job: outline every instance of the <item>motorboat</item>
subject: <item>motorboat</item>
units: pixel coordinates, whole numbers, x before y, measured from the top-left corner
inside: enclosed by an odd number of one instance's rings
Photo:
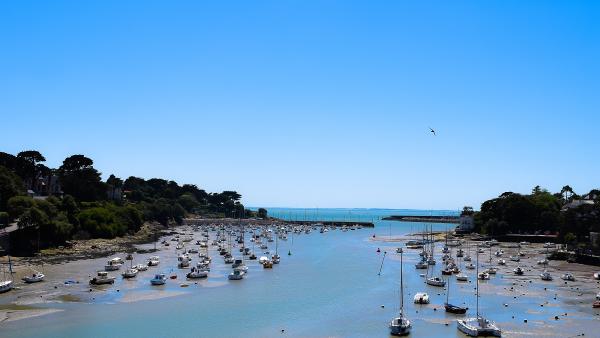
[[[115,257],[110,260],[111,261],[114,263],[119,264],[124,264],[124,260],[122,258],[118,257]]]
[[[465,282],[468,281],[468,276],[464,274],[460,274],[456,275],[456,280],[459,281]]]
[[[540,265],[547,265],[549,263],[548,259],[545,258],[542,260],[537,261],[537,264]]]
[[[193,266],[191,270],[186,276],[187,278],[192,279],[207,278],[208,276],[208,272],[197,269],[194,267]]]
[[[273,264],[279,264],[280,260],[280,256],[277,254],[275,254],[273,255],[271,261],[272,259]]]
[[[518,255],[516,256],[510,256],[510,260],[515,262],[519,262],[520,261],[520,257]]]
[[[263,264],[270,259],[267,258],[269,257],[263,256],[261,256],[259,259],[259,264]]]
[[[24,276],[22,279],[25,283],[35,283],[40,282],[44,280],[45,276],[43,273],[35,271],[33,274]]]
[[[444,287],[446,284],[446,282],[442,279],[439,277],[431,277],[426,279],[426,284],[433,286],[440,287]]]
[[[480,272],[478,275],[478,279],[481,280],[489,280],[490,278],[490,276],[488,272]]]
[[[475,318],[461,319],[457,320],[457,328],[462,332],[469,336],[473,337],[484,336],[488,336],[501,337],[501,331],[496,325],[496,324],[480,316]]]
[[[570,273],[566,273],[562,275],[561,278],[562,279],[566,281],[575,281],[575,280],[574,276]]]
[[[185,268],[189,267],[190,263],[191,260],[189,256],[185,254],[183,254],[178,256],[178,267],[181,268]]]
[[[546,271],[545,271],[540,274],[541,279],[545,281],[552,281],[553,279],[553,277]]]
[[[420,292],[415,294],[414,299],[413,299],[415,304],[429,304],[430,301],[428,293]]]
[[[474,264],[470,263],[466,265],[465,266],[466,269],[470,269],[471,270],[476,268],[476,266]]]
[[[415,267],[417,269],[427,269],[428,267],[428,265],[426,261],[421,261],[417,263],[416,262]]]
[[[120,269],[122,265],[122,263],[118,263],[117,261],[113,260],[109,260],[105,266],[104,269],[106,271],[115,271]]]
[[[470,262],[472,260],[471,256],[467,254],[463,259],[463,261]]]
[[[270,260],[268,260],[262,263],[263,267],[263,268],[267,269],[268,268],[272,268],[273,266],[273,262]]]
[[[228,275],[228,279],[231,280],[240,280],[244,278],[245,272],[238,270],[234,270],[233,272]]]
[[[93,278],[88,282],[92,285],[113,284],[115,280],[115,277],[111,276],[110,277],[106,271],[98,271],[96,277]]]
[[[593,274],[594,279],[599,280],[600,280],[600,272],[597,272]]]
[[[500,259],[496,262],[500,265],[506,265],[506,261],[504,259]]]
[[[452,275],[453,271],[453,269],[448,267],[445,268],[441,270],[442,275]]]
[[[517,267],[513,270],[514,274],[518,275],[522,275],[524,274],[524,270],[520,267]]]
[[[210,266],[204,262],[197,262],[196,267],[198,269],[204,271],[210,271]]]
[[[233,269],[235,271],[240,271],[246,273],[248,272],[248,267],[245,265],[240,265]]]
[[[407,245],[405,246],[409,249],[422,249],[424,246],[421,244],[415,244],[413,245]]]
[[[133,267],[139,271],[144,271],[148,270],[148,265],[146,264],[138,264]]]
[[[122,273],[122,277],[125,278],[133,278],[137,276],[138,270],[134,268],[130,268],[128,269]]]
[[[166,283],[167,279],[166,275],[163,273],[158,273],[160,274],[156,274],[150,281],[151,285],[163,285]]]
[[[494,274],[495,276],[496,272],[497,274],[498,268],[494,267],[490,267],[485,271],[489,274]]]
[[[159,257],[157,256],[152,256],[150,257],[149,257],[147,265],[150,266],[155,266],[159,265],[160,261]]]

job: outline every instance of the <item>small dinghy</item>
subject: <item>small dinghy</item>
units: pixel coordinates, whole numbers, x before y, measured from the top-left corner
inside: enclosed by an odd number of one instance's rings
[[[429,301],[429,296],[427,293],[421,292],[414,295],[414,303],[417,304],[429,304],[430,300]]]
[[[29,275],[25,276],[21,279],[26,283],[35,283],[40,282],[44,280],[45,276],[43,273],[35,271],[32,275]]]
[[[444,304],[446,312],[457,314],[465,314],[468,309],[469,308],[463,307],[462,307],[446,303]]]

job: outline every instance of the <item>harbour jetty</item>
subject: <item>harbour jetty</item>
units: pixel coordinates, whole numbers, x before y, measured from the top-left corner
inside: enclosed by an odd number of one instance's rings
[[[460,216],[410,216],[392,215],[382,218],[382,220],[400,221],[407,222],[422,222],[443,223],[456,223],[456,224],[460,223]]]

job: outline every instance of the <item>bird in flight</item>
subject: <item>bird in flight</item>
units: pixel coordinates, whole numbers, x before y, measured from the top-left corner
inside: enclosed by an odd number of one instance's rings
[[[431,133],[435,136],[436,136],[436,134],[435,130],[430,127],[429,128]]]

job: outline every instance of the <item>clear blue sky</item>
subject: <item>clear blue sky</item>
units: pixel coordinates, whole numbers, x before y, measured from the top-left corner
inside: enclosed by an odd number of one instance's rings
[[[234,189],[243,194],[243,203],[253,206],[442,208],[455,210],[466,204],[478,207],[482,201],[506,191],[527,192],[537,183],[554,191],[569,183],[578,193],[600,186],[599,128],[600,124],[600,3],[591,1],[362,1],[216,1],[210,4],[198,1],[7,1],[0,3],[0,150],[13,153],[26,149],[38,149],[47,157],[49,166],[58,166],[67,155],[81,153],[91,157],[105,178],[109,175],[170,178],[183,183],[194,183],[210,191]],[[428,132],[430,126],[438,131],[435,137]]]

